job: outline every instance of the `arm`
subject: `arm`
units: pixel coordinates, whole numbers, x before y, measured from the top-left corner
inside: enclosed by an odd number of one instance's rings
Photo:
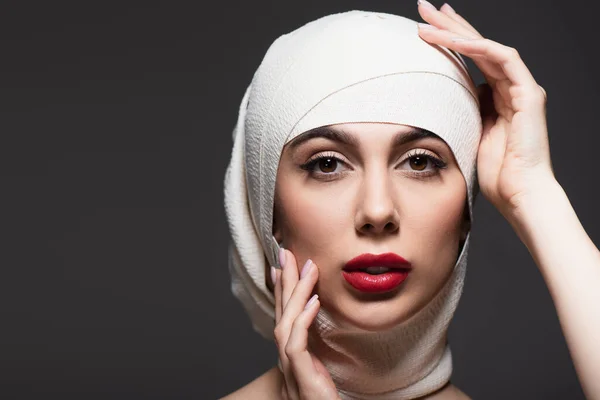
[[[554,177],[550,157],[546,115],[546,92],[535,80],[517,50],[484,37],[463,17],[446,5],[438,10],[420,0],[419,13],[432,27],[418,30],[421,37],[429,42],[444,46],[470,57],[482,72],[487,82],[478,88],[482,115],[483,130],[477,158],[477,169],[481,192],[507,219],[529,250],[544,277],[556,307],[559,318],[582,388],[589,399],[600,400],[600,347],[593,338],[600,339],[600,254],[582,227],[565,193]]]
[[[511,214],[506,217],[529,251],[541,272],[554,302],[562,329],[581,384],[587,398],[600,400],[600,252],[586,233],[561,186],[554,180],[550,180],[539,187],[536,195],[524,196]]]

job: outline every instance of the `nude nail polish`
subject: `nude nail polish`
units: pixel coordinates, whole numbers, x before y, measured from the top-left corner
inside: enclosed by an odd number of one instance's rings
[[[282,269],[284,268],[285,260],[285,249],[282,247],[280,247],[278,255],[280,268]]]
[[[444,3],[444,4],[448,10],[452,12],[452,13],[456,13],[456,12],[448,3]]]
[[[305,310],[309,308],[318,298],[318,295],[316,294],[314,294],[309,300],[305,306]]]
[[[435,6],[434,6],[426,0],[418,0],[417,3],[418,5],[422,5],[428,8],[432,9],[436,9]]]
[[[271,278],[273,285],[274,287],[276,283],[276,271],[275,267],[271,266],[270,268]]]
[[[304,265],[302,269],[300,279],[304,278],[308,273],[309,272],[312,265],[312,262],[309,258]]]

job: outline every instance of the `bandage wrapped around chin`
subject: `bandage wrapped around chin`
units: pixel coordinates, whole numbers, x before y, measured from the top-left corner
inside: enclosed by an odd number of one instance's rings
[[[317,127],[341,123],[393,123],[413,126],[436,133],[448,144],[466,181],[470,217],[476,190],[476,158],[482,127],[476,88],[460,55],[443,47],[427,43],[418,36],[417,22],[401,16],[355,10],[323,17],[280,37],[271,45],[243,97],[233,135],[234,144],[230,162],[225,175],[225,208],[232,240],[229,249],[229,267],[234,295],[241,301],[256,331],[266,338],[273,339],[274,319],[274,296],[267,287],[265,274],[271,264],[277,267],[279,246],[272,233],[274,192],[278,166],[284,145],[302,133]],[[322,306],[309,332],[309,347],[328,369],[342,399],[413,399],[435,391],[447,383],[452,372],[452,360],[449,346],[446,342],[447,329],[460,297],[464,281],[469,240],[468,235],[450,278],[433,300],[408,320],[388,330],[379,332],[366,331],[336,320]]]

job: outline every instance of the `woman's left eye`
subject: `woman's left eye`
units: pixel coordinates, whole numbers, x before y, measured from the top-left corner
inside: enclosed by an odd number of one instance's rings
[[[420,151],[416,151],[418,152],[409,153],[402,163],[400,165],[407,163],[409,166],[410,170],[416,174],[433,174],[438,172],[434,170],[446,168],[447,164],[443,161],[437,157],[430,154],[426,152]]]

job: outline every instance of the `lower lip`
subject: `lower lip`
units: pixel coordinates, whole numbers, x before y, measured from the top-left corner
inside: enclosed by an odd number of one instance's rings
[[[342,271],[342,273],[347,282],[356,289],[363,292],[374,293],[390,291],[400,285],[408,276],[409,270],[399,269],[397,270],[391,270],[385,273],[375,275],[360,271]]]

